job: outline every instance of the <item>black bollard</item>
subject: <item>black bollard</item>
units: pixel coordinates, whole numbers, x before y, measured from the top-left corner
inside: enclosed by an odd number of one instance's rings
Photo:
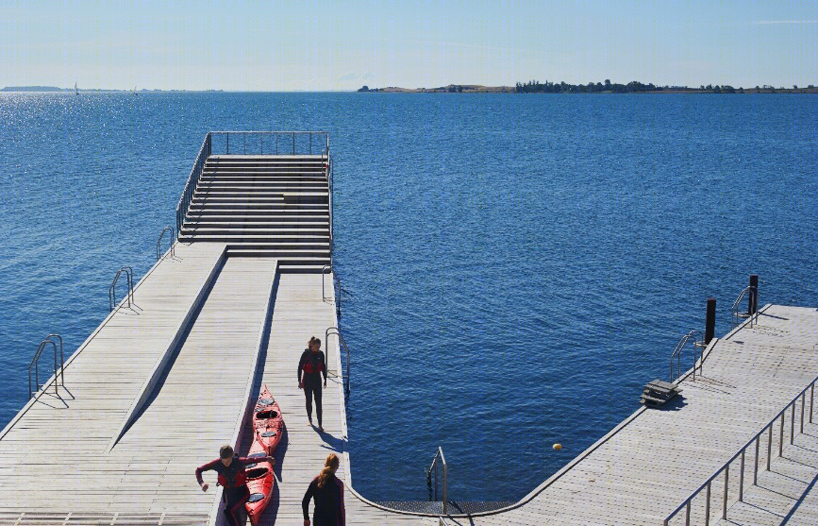
[[[759,280],[758,275],[752,274],[754,275],[750,275],[750,295],[748,305],[748,314],[751,315],[755,314],[757,312],[758,304],[758,282]]]
[[[705,338],[704,342],[706,346],[714,337],[716,314],[716,299],[710,296],[707,300],[706,322],[705,333]]]

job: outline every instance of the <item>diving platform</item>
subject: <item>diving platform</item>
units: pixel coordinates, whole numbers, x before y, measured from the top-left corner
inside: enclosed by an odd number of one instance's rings
[[[354,460],[347,451],[346,404],[349,356],[338,326],[337,278],[332,267],[332,166],[326,134],[285,132],[210,132],[206,137],[178,205],[172,245],[134,286],[112,283],[112,293],[126,287],[122,301],[112,301],[112,311],[53,376],[34,388],[31,398],[0,435],[0,525],[142,525],[223,524],[220,493],[212,471],[203,475],[212,488],[203,493],[194,478],[194,468],[216,457],[221,444],[232,443],[240,454],[247,454],[252,436],[251,409],[262,385],[267,385],[280,406],[286,429],[275,454],[275,493],[259,524],[302,524],[301,498],[330,451],[342,457],[338,475],[344,483],[348,525],[557,525],[818,524],[818,407],[813,399],[818,370],[818,309],[767,304],[695,355],[694,368],[652,386],[675,395],[657,407],[641,406],[634,392],[634,413],[519,501],[500,509],[461,514],[451,498],[415,512],[374,503],[354,490]],[[322,339],[330,377],[323,395],[324,433],[307,424],[303,392],[297,388],[296,369],[301,354],[311,336]],[[41,369],[52,359],[44,354]]]

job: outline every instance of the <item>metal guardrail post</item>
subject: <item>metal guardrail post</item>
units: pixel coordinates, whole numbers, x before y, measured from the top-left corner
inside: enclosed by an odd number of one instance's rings
[[[726,519],[727,515],[728,487],[729,489],[729,463],[725,469],[724,495],[723,498],[723,508],[722,519]]]
[[[740,470],[739,487],[739,498],[738,500],[743,502],[744,481],[745,461],[745,454],[746,450],[743,450],[741,456]]]
[[[780,434],[779,441],[779,457],[783,456],[784,429],[785,423],[784,421],[785,417],[786,408],[781,414]]]
[[[773,435],[772,436],[773,430],[773,423],[769,424],[768,433],[767,455],[766,460],[766,470],[769,471],[771,466],[772,443]]]
[[[711,482],[707,482],[706,496],[705,519],[705,526],[709,526],[711,497]]]
[[[753,485],[757,485],[758,467],[759,456],[760,444],[760,435],[756,437],[754,464]]]

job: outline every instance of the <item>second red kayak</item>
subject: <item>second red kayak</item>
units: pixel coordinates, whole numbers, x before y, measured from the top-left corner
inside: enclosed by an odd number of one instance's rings
[[[283,429],[283,420],[278,404],[273,398],[267,386],[263,385],[256,405],[254,409],[253,420],[256,441],[260,443],[269,455],[272,455],[281,440]]]
[[[255,464],[249,464],[245,466],[247,478],[246,484],[250,493],[249,500],[244,504],[252,524],[257,524],[260,517],[269,503],[272,497],[275,484],[275,479],[273,473],[272,465],[267,460],[261,460]],[[265,459],[268,456],[265,447],[255,439],[249,451],[248,457],[261,457]]]

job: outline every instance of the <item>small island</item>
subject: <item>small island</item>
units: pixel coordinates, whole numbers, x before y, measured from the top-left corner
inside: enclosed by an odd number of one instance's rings
[[[381,92],[386,93],[606,93],[610,94],[631,93],[723,93],[731,94],[740,93],[818,93],[818,88],[811,84],[806,87],[801,87],[794,85],[790,88],[765,85],[748,88],[725,85],[702,85],[698,87],[678,86],[659,86],[652,83],[645,84],[637,81],[632,81],[626,84],[614,83],[607,79],[603,82],[583,84],[571,84],[564,82],[548,82],[530,81],[526,83],[517,83],[513,86],[492,86],[451,84],[446,86],[431,88],[406,88],[398,87],[370,88],[366,85],[357,90],[358,92],[375,93]]]

